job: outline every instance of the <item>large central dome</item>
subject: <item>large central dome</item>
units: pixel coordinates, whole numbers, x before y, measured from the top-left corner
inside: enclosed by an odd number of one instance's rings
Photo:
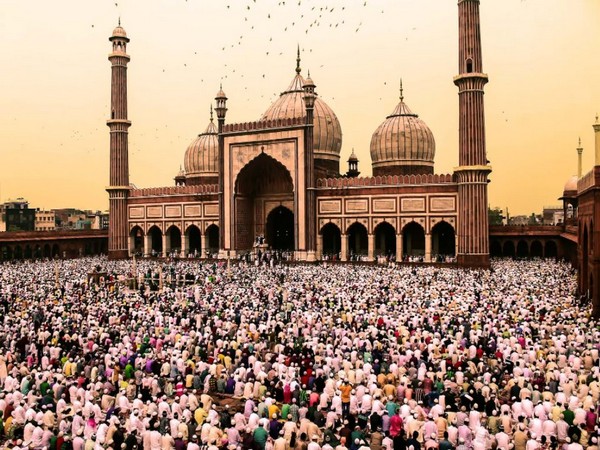
[[[313,135],[314,155],[315,159],[320,160],[334,171],[339,172],[339,164],[342,139],[342,133],[339,121],[332,109],[321,99],[317,96],[315,100],[314,113],[314,128]],[[302,77],[298,59],[298,64],[296,68],[296,74],[288,87],[260,118],[264,120],[282,119],[304,117],[306,113],[303,95],[304,95],[303,86],[306,80]],[[328,169],[328,176],[332,175]]]

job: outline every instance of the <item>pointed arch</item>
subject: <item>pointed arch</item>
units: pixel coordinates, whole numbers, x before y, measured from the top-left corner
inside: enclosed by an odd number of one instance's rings
[[[188,246],[188,253],[195,257],[202,256],[202,235],[198,226],[191,224],[193,225],[188,226],[185,232],[187,238]]]
[[[514,242],[509,240],[504,242],[502,250],[502,253],[504,257],[514,257],[516,256],[516,252]]]
[[[130,253],[139,256],[143,255],[144,249],[144,239],[145,235],[142,228],[138,224],[132,227],[130,234]]]
[[[403,227],[402,232],[404,254],[407,256],[425,256],[425,231],[422,225],[412,220]]]
[[[366,255],[368,252],[368,235],[366,227],[361,223],[357,221],[350,225],[347,230],[348,238],[348,244],[349,252],[350,256],[355,255]]]
[[[319,233],[322,235],[322,256],[334,259],[338,259],[341,248],[341,232],[338,226],[334,222],[329,222],[322,227]]]
[[[214,254],[218,253],[219,249],[219,235],[220,231],[219,227],[215,224],[211,224],[211,225],[207,227],[205,234],[205,238],[207,241],[206,246],[207,250],[210,254]]]
[[[556,242],[552,240],[546,241],[544,253],[545,257],[551,258],[555,258],[558,256],[558,252]]]
[[[544,256],[542,243],[538,240],[536,240],[531,243],[530,249],[530,253],[531,257],[536,257],[541,258]]]
[[[381,222],[376,226],[374,231],[375,237],[375,252],[378,257],[380,255],[385,256],[392,256],[396,254],[396,229],[388,222]]]
[[[149,248],[151,256],[161,256],[163,252],[163,238],[162,240],[163,233],[157,225],[152,225],[148,230],[147,234],[149,241]]]
[[[502,247],[500,241],[496,239],[493,239],[490,244],[490,256],[495,257],[501,257],[502,255]]]
[[[455,230],[451,224],[443,220],[435,225],[431,230],[432,240],[432,254],[437,256],[439,259],[447,256],[455,256],[456,248]]]
[[[294,191],[294,185],[292,177],[286,166],[276,159],[265,153],[261,153],[249,162],[241,169],[236,178],[235,185],[235,193],[239,195],[252,196],[261,195],[265,193],[288,193]]]
[[[522,258],[526,258],[530,256],[528,243],[524,240],[520,240],[517,245],[517,257]]]
[[[182,244],[181,231],[178,225],[174,224],[170,225],[166,232],[166,246],[165,253],[179,255],[182,249]]]

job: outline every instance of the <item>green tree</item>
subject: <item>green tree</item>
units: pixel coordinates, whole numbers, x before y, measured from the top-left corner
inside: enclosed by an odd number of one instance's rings
[[[504,215],[503,217],[503,212],[500,208],[496,207],[494,208],[488,208],[488,211],[489,225],[502,225],[503,223]]]

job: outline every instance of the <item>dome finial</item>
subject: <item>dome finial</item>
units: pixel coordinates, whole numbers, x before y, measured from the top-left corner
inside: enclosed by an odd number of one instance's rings
[[[121,26],[121,20],[119,15],[118,20],[118,26]]]
[[[213,107],[211,103],[210,108],[210,121],[212,124],[213,120]]]
[[[296,70],[295,68],[297,74],[300,74],[301,70],[300,63],[301,59],[300,58],[300,48],[298,43],[297,50],[297,57],[296,61],[297,63]]]
[[[402,78],[400,78],[400,101],[402,102],[404,98],[403,95],[403,85]]]

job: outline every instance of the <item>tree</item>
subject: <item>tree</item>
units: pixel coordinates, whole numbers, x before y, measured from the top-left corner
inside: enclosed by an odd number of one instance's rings
[[[503,221],[505,218],[501,209],[497,207],[493,208],[488,208],[488,211],[489,225],[503,225]]]

